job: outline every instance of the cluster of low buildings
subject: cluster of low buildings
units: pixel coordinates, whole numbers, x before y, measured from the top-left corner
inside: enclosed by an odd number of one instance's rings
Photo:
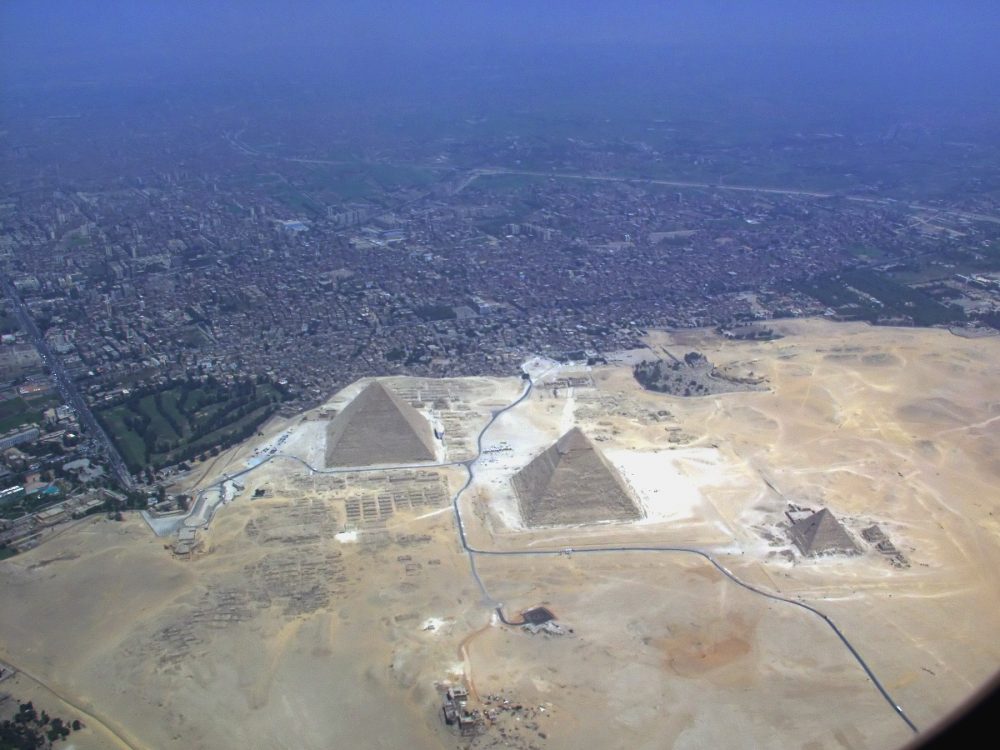
[[[5,429],[0,434],[0,547],[21,548],[49,528],[77,513],[84,513],[104,503],[103,498],[90,505],[88,491],[102,487],[108,480],[104,457],[91,438],[82,434],[78,415],[72,407],[64,403],[32,344],[26,341],[23,332],[6,334],[0,345],[0,361],[11,362],[11,349],[20,365],[5,372],[11,379],[0,381],[0,415]],[[19,350],[28,348],[36,355],[32,358],[23,357]]]
[[[11,519],[0,518],[0,549],[9,549],[15,551],[23,551],[33,548],[67,524],[85,517],[104,508],[108,499],[105,490],[91,490],[47,505],[34,512],[24,514]]]
[[[823,307],[788,283],[798,277],[830,272],[858,261],[848,249],[862,243],[905,254],[932,240],[909,228],[907,217],[878,205],[791,195],[675,190],[643,184],[559,179],[527,179],[522,187],[492,186],[490,174],[465,181],[460,190],[429,189],[388,210],[370,202],[328,207],[324,214],[295,211],[258,185],[227,186],[209,178],[166,176],[101,194],[66,191],[26,193],[2,220],[7,239],[0,261],[58,356],[92,401],[135,381],[202,373],[222,377],[262,373],[287,382],[297,397],[288,410],[319,401],[336,388],[364,375],[398,373],[437,375],[510,373],[526,353],[593,355],[633,345],[647,327],[714,325],[769,317],[823,312]],[[32,356],[29,347],[7,359]]]

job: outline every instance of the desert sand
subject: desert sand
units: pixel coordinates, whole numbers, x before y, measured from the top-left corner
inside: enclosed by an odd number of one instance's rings
[[[489,426],[477,460],[477,435],[526,385],[521,379],[383,380],[384,385],[443,434],[430,461],[405,468],[323,470],[327,427],[365,383],[346,388],[321,409],[267,426],[264,434],[196,471],[175,490],[203,489],[242,470],[207,526],[199,520],[200,550],[188,560],[171,554],[172,537],[157,537],[137,515],[118,523],[100,517],[0,565],[0,658],[25,672],[1,687],[89,727],[73,739],[77,747],[185,748],[472,747],[719,747],[888,748],[903,745],[913,734],[826,622],[807,609],[740,587],[692,549],[700,551],[758,590],[808,604],[833,619],[913,725],[928,729],[1000,668],[1000,401],[1000,339],[963,339],[941,330],[892,329],[812,320],[775,323],[783,338],[767,342],[728,342],[707,331],[651,332],[646,351],[622,354],[621,362],[698,350],[716,364],[765,376],[767,390],[685,398],[642,391],[626,365],[590,367],[534,360],[532,393]],[[511,478],[573,426],[580,429],[618,473],[642,517],[571,520],[535,528],[521,520]],[[787,534],[789,506],[830,509],[862,551],[857,556],[803,556]],[[465,682],[476,706],[522,705],[521,712],[501,711],[478,737],[460,737],[440,719],[440,685]],[[566,635],[533,634],[500,621],[538,604],[551,608]],[[906,562],[896,566],[860,535],[876,523]],[[588,551],[611,547],[674,547],[679,551]],[[463,549],[452,501],[456,495],[465,537],[475,556]]]

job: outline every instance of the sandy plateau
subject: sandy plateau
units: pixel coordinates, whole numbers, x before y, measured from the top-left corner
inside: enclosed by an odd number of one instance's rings
[[[941,330],[892,329],[814,321],[774,323],[782,338],[765,342],[727,342],[706,331],[654,332],[632,360],[702,351],[715,365],[764,375],[768,389],[685,398],[643,391],[625,364],[591,367],[532,361],[530,395],[484,428],[529,385],[522,378],[430,380],[388,378],[381,381],[441,433],[435,464],[325,469],[325,425],[363,386],[357,383],[307,415],[269,425],[264,435],[193,471],[175,490],[197,491],[230,477],[225,501],[213,515],[191,517],[200,543],[189,558],[172,555],[173,536],[156,537],[137,515],[119,524],[99,517],[0,565],[0,657],[22,672],[1,688],[89,726],[73,739],[77,747],[185,748],[436,748],[440,747],[599,748],[799,747],[807,750],[898,747],[913,734],[830,627],[810,611],[738,586],[704,558],[686,551],[608,551],[610,547],[671,547],[703,551],[747,584],[817,608],[834,621],[913,724],[926,729],[956,706],[1000,666],[1000,338],[968,340]],[[642,515],[641,520],[528,527],[510,479],[575,425],[619,475]],[[862,551],[857,556],[805,557],[788,541],[786,512],[791,506],[832,511]],[[466,684],[474,707],[496,714],[477,737],[462,737],[441,721],[441,685]],[[546,606],[568,632],[556,636],[502,623],[496,606],[512,621],[527,607]],[[861,538],[876,523],[906,562],[899,566]],[[456,494],[466,541],[478,554],[464,550],[452,501]]]

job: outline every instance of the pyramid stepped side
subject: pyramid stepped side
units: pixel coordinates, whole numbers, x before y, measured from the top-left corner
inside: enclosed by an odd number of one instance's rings
[[[513,476],[511,482],[517,496],[522,517],[527,525],[537,525],[537,518],[530,518],[530,511],[533,507],[533,501],[544,496],[559,459],[555,444],[553,444]]]
[[[803,554],[812,556],[826,554],[858,554],[859,550],[845,529],[829,510],[824,508],[816,513],[793,524],[790,531],[792,540]]]
[[[630,520],[640,518],[641,514],[629,495],[616,471],[578,428],[574,428],[534,459],[511,479],[525,524],[530,526],[583,524],[614,520]]]
[[[327,429],[326,465],[330,467],[362,466],[381,464],[400,464],[434,461],[436,457],[432,433],[429,424],[413,407],[399,399],[380,383],[373,382],[348,404],[346,408],[331,421]]]

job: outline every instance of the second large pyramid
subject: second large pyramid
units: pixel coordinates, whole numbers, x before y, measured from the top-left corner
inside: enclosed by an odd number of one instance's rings
[[[405,464],[436,460],[434,442],[429,424],[413,407],[401,400],[378,382],[372,382],[341,411],[330,423],[327,430],[326,465],[333,467],[362,466],[388,464]]]
[[[579,429],[574,427],[517,473],[512,479],[524,523],[529,526],[584,524],[611,521],[633,520],[642,516],[626,490],[623,481],[614,468]]]

